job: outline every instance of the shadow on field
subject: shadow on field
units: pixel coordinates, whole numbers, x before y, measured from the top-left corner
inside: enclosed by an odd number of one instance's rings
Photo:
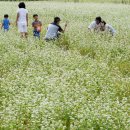
[[[81,52],[79,53],[83,56],[89,55],[87,56],[94,59],[96,55],[96,53],[93,47],[86,47],[84,48],[80,48],[79,52]]]

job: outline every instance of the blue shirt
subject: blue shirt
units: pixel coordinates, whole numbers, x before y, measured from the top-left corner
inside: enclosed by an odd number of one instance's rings
[[[3,28],[9,30],[9,27],[10,23],[9,19],[5,18],[3,21]]]

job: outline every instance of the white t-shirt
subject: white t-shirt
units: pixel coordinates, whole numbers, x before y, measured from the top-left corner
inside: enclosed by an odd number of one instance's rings
[[[111,33],[113,35],[115,35],[116,31],[111,25],[107,24],[105,26],[105,31],[107,31]]]
[[[96,21],[94,21],[87,27],[92,30],[93,30],[98,28],[98,24],[97,26]]]
[[[51,39],[59,37],[58,36],[58,32],[62,32],[63,31],[61,27],[60,26],[55,24],[56,23],[53,23],[49,24],[45,38],[47,39]]]
[[[19,8],[21,9],[18,9],[17,13],[19,14],[18,23],[28,24],[27,23],[27,19],[26,19],[28,12],[28,10],[23,8]]]

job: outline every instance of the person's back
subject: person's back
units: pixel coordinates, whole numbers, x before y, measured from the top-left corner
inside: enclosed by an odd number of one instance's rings
[[[9,30],[9,27],[10,23],[9,18],[8,20],[7,18],[3,20],[3,26],[4,30]]]
[[[115,35],[116,31],[111,25],[107,24],[105,25],[106,31],[107,31],[111,33],[113,35]]]
[[[54,23],[50,23],[52,24],[49,24],[45,38],[47,39],[51,39],[59,37],[58,36],[58,31],[62,31],[61,27]]]
[[[97,17],[96,16],[95,21],[91,22],[91,23],[88,27],[88,29],[92,31],[92,30],[96,31],[94,30],[98,30],[102,19],[99,15],[99,17]]]
[[[96,21],[92,21],[90,25],[89,24],[88,29],[92,30],[93,28],[93,31],[96,27],[97,26]]]
[[[60,21],[62,20],[58,17],[55,17],[54,20],[54,22],[50,24],[49,25],[47,29],[47,32],[45,36],[45,40],[47,41],[51,40],[55,40],[55,39],[59,38],[59,36],[60,34],[65,32],[67,26],[67,22],[65,25],[64,29],[63,30],[60,26]]]
[[[27,24],[27,22],[26,18],[28,13],[27,9],[21,8],[20,9],[19,8],[17,12],[19,15],[18,22],[21,23]]]
[[[4,18],[2,22],[2,28],[5,30],[3,31],[8,31],[9,30],[10,22],[8,18],[9,17],[6,13],[6,15],[4,15]]]
[[[18,6],[19,8],[17,11],[16,24],[18,27],[19,32],[21,33],[21,38],[26,37],[27,39],[27,33],[28,19],[28,9],[27,11],[26,6],[24,2],[21,2],[21,4],[20,2]]]
[[[111,33],[109,34],[113,34],[111,35],[114,36],[116,32],[116,31],[112,26],[108,24],[104,21],[102,21],[101,24],[101,29],[100,27],[101,31],[105,31]]]

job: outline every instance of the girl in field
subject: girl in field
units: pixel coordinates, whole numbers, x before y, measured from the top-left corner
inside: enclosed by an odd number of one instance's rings
[[[18,29],[21,34],[22,39],[24,37],[28,38],[27,37],[27,33],[28,19],[28,10],[27,10],[24,2],[21,2],[21,4],[20,2],[18,6],[19,8],[17,12],[16,23],[16,24],[18,27]]]
[[[109,32],[113,37],[115,35],[116,31],[115,30],[112,26],[108,24],[104,21],[102,21],[100,25],[100,27],[101,25],[100,30],[103,31]]]

